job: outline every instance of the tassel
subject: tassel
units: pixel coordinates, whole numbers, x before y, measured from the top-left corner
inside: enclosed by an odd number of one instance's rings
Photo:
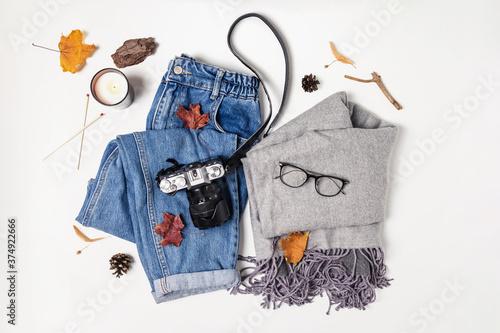
[[[295,267],[291,264],[286,264],[283,256],[273,257],[257,261],[255,257],[245,257],[239,256],[239,260],[247,262],[252,265],[241,269],[242,282],[231,290],[231,294],[250,294],[263,296],[262,308],[280,308],[283,303],[300,306],[312,302],[316,296],[326,294],[329,299],[329,306],[327,314],[329,314],[332,306],[336,304],[335,311],[344,308],[354,308],[365,310],[365,306],[376,300],[375,288],[383,288],[389,286],[389,279],[385,278],[386,268],[383,262],[383,251],[378,248],[368,248],[364,249],[354,249],[306,250],[302,259]],[[284,269],[288,271],[283,275]]]

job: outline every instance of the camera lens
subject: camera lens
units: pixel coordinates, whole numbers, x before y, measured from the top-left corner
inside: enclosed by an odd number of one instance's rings
[[[160,185],[160,189],[163,191],[167,191],[170,187],[171,183],[166,179],[165,178],[161,180]]]
[[[220,167],[216,166],[210,168],[210,177],[215,178],[219,177],[221,175],[222,171]]]
[[[206,229],[222,225],[229,219],[230,215],[229,209],[226,201],[221,196],[219,186],[215,182],[208,185],[193,188],[188,191],[188,199],[190,203],[190,211],[195,227],[202,229]]]
[[[186,185],[186,181],[184,177],[180,177],[174,180],[176,181],[173,182],[177,183],[175,184],[181,187],[185,186]]]

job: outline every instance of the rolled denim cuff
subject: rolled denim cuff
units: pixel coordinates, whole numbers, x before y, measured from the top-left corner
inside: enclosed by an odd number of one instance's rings
[[[218,290],[223,289],[227,289],[237,285],[240,281],[240,275],[238,270],[234,269],[223,269],[225,270],[208,271],[192,273],[186,273],[173,275],[154,280],[154,290],[152,294],[156,302],[159,303],[173,300],[179,298]]]

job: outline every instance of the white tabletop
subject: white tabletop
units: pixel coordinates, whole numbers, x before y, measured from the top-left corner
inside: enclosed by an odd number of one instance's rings
[[[185,1],[3,0],[0,5],[0,74],[0,186],[0,295],[2,332],[395,332],[500,332],[498,298],[500,293],[499,242],[500,130],[495,127],[500,118],[499,1],[306,1],[254,1],[232,0]],[[227,49],[226,32],[235,18],[247,12],[259,12],[273,21],[288,43],[292,64],[289,100],[279,126],[333,93],[344,89],[350,99],[399,126],[400,130],[390,169],[391,183],[383,232],[388,277],[395,278],[389,288],[377,291],[377,300],[364,311],[344,310],[325,315],[328,304],[326,296],[300,308],[284,306],[276,311],[260,309],[258,296],[233,296],[224,290],[155,305],[134,244],[113,237],[93,244],[80,255],[74,253],[86,244],[75,236],[72,225],[84,199],[87,180],[96,174],[106,143],[121,134],[144,130],[146,117],[159,82],[171,58],[184,52],[202,61],[236,71],[249,72]],[[79,171],[75,167],[80,141],[76,138],[42,163],[42,158],[81,128],[90,80],[100,68],[115,67],[110,56],[127,39],[152,36],[159,45],[156,52],[141,64],[122,69],[133,83],[137,95],[131,107],[123,111],[112,111],[90,99],[88,120],[103,112],[107,115],[86,131],[86,146]],[[283,61],[278,44],[264,25],[255,20],[243,21],[234,34],[235,46],[261,71],[277,106],[283,81]],[[77,74],[62,73],[57,53],[33,47],[31,42],[56,49],[60,36],[77,28],[85,32],[85,42],[98,47]],[[17,216],[16,263],[16,326],[8,325],[7,236],[7,218]],[[129,253],[137,260],[127,277],[117,281],[108,269],[108,259],[117,252]],[[344,74],[368,79],[375,70],[404,110],[397,111],[374,83],[360,83],[344,79]],[[242,223],[240,254],[254,255],[250,216],[246,209]],[[334,42],[339,52],[353,60],[356,68],[340,63],[324,68],[333,59],[328,42]],[[305,93],[301,87],[301,77],[312,72],[321,81],[317,92]],[[98,230],[81,228],[90,237],[106,236]]]

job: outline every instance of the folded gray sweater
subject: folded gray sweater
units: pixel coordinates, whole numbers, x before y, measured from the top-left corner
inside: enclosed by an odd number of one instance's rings
[[[344,307],[356,307],[362,309],[375,299],[374,288],[388,286],[379,238],[380,224],[384,220],[387,185],[387,167],[398,129],[393,125],[380,119],[361,107],[347,101],[346,92],[339,92],[329,97],[283,126],[256,145],[247,155],[243,162],[249,193],[249,199],[256,258],[242,258],[254,265],[243,270],[252,271],[233,292],[259,294],[264,296],[264,307],[278,306],[282,303],[301,305],[312,301],[315,296],[324,292],[330,297],[330,307],[337,303],[337,309]],[[338,177],[350,181],[344,189],[345,195],[339,194],[333,197],[320,196],[315,190],[313,178],[297,189],[283,184],[279,178],[280,170],[279,162],[289,163],[316,173]],[[303,259],[295,266],[285,263],[278,241],[294,231],[310,232],[306,250]]]

